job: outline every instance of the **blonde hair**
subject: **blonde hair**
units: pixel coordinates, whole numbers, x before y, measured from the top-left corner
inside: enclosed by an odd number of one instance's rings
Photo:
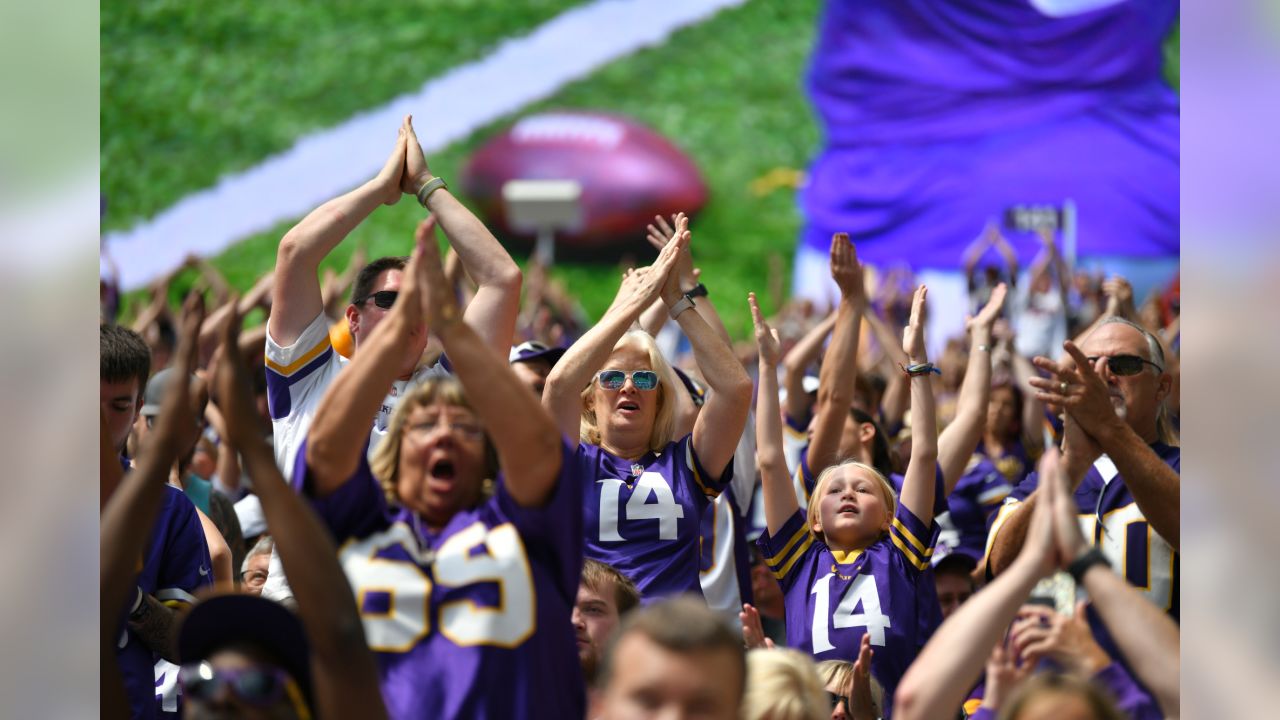
[[[674,439],[676,402],[673,394],[680,386],[669,364],[663,356],[652,336],[641,330],[633,330],[626,333],[614,346],[613,352],[629,347],[641,350],[647,354],[652,370],[659,376],[657,407],[657,411],[649,439],[649,447],[654,452],[659,452]],[[580,426],[580,442],[600,446],[602,438],[595,409],[590,403],[599,378],[594,374],[591,381],[581,393],[582,407]]]
[[[377,478],[390,505],[400,505],[397,486],[399,477],[400,451],[407,420],[413,410],[440,402],[474,411],[467,398],[462,384],[452,376],[432,377],[410,389],[398,402],[389,421],[386,435],[377,446],[369,461],[372,474]],[[486,469],[486,478],[493,479],[498,472],[496,454],[486,432],[484,438]]]
[[[880,483],[885,496],[885,501],[888,517],[892,518],[896,512],[897,494],[891,482],[875,467],[856,460],[846,460],[824,470],[816,480],[813,491],[810,495],[806,511],[809,532],[815,539],[826,542],[824,534],[814,529],[813,525],[814,519],[818,517],[821,498],[825,493],[826,487],[837,474],[847,467],[865,470],[876,478]]]
[[[745,720],[823,720],[830,717],[831,710],[825,687],[811,658],[797,650],[778,648],[753,650],[747,653],[747,688],[744,698],[741,717]]]
[[[816,670],[825,688],[833,685],[843,688],[848,684],[850,674],[853,668],[853,663],[848,661],[834,660],[827,660],[816,663]]]
[[[1085,702],[1095,720],[1122,720],[1128,716],[1118,708],[1114,699],[1106,690],[1089,680],[1054,672],[1047,672],[1034,675],[1013,692],[1012,696],[1003,704],[998,713],[999,720],[1015,720],[1036,700],[1046,696],[1075,697]]]

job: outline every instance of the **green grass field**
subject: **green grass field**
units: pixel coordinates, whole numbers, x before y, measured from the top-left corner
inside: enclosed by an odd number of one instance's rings
[[[488,54],[500,40],[522,34],[584,0],[522,0],[499,5],[485,0],[341,0],[326,2],[226,0],[211,4],[174,0],[104,3],[101,8],[101,183],[112,205],[103,230],[121,229],[152,216],[192,192],[213,185],[220,176],[247,168],[290,146],[303,135],[338,124],[357,113],[420,87],[428,78]]]
[[[818,132],[800,83],[812,42],[820,0],[779,3],[755,0],[672,36],[666,44],[614,62],[544,102],[521,110],[519,116],[550,108],[606,109],[635,117],[670,138],[694,158],[711,188],[711,201],[693,226],[695,259],[732,334],[745,338],[750,327],[745,292],[756,289],[768,310],[782,300],[767,293],[769,256],[776,256],[787,280],[799,221],[792,187],[781,187],[759,197],[750,190],[752,181],[776,168],[803,169],[818,146]],[[142,56],[165,48],[163,34],[144,36],[144,49],[121,48],[128,61],[107,61],[114,50],[105,30],[110,14],[104,6],[103,179],[114,210],[109,227],[131,224],[114,213],[122,201],[127,219],[153,214],[183,195],[286,147],[296,135],[337,123],[356,111],[421,85],[423,75],[404,80],[418,61],[398,58],[397,72],[387,71],[377,42],[341,46],[344,70],[320,47],[300,39],[320,31],[330,45],[345,35],[339,23],[362,23],[369,31],[402,12],[381,0],[371,5],[384,15],[365,17],[367,4],[332,13],[323,20],[305,19],[304,31],[290,25],[286,38],[274,36],[287,19],[253,22],[262,34],[237,41],[239,52],[220,55],[241,83],[254,85],[249,109],[218,113],[229,105],[197,92],[187,99],[202,109],[189,133],[178,113],[146,132],[113,138],[108,127],[125,128],[131,115],[159,106],[174,78],[140,77],[129,102],[110,107],[108,66],[121,73]],[[404,253],[421,210],[410,200],[375,212],[326,262],[343,268],[357,243],[367,244],[372,255]],[[468,24],[480,3],[457,0],[447,5],[455,33],[464,27],[474,38],[450,58],[475,57],[507,28],[528,27],[572,2],[537,3],[506,10],[475,29]],[[233,285],[243,289],[274,263],[275,246],[293,220],[232,247],[214,260]],[[591,317],[599,317],[616,291],[617,275],[595,266],[560,265],[555,272],[583,302]],[[512,115],[429,157],[434,173],[454,179],[470,151],[517,118]],[[292,57],[317,59],[318,67],[307,71],[300,62],[286,74],[308,80],[284,96],[270,94],[277,80],[256,79],[253,69],[285,63]],[[187,58],[192,76],[227,86],[216,63],[207,64]],[[1176,28],[1166,48],[1168,75],[1177,86],[1178,36]],[[140,193],[156,184],[174,186],[134,203],[129,190]],[[422,36],[394,34],[397,47],[419,47]],[[414,115],[421,135],[431,127],[430,108]],[[141,167],[107,169],[131,157],[146,157]],[[214,32],[192,17],[191,32]],[[192,156],[218,147],[217,159]],[[176,284],[175,295],[192,281],[188,276]],[[133,20],[155,30],[158,20]],[[108,179],[126,196],[118,200]]]

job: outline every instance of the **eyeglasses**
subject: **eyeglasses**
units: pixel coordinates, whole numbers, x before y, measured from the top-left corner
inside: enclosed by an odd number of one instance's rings
[[[268,574],[267,572],[260,570],[251,570],[242,574],[242,583],[250,587],[260,587],[265,584]]]
[[[643,391],[651,391],[657,387],[659,380],[657,373],[650,370],[623,371],[610,369],[601,371],[598,375],[598,381],[603,388],[610,390],[617,390],[623,387],[629,377],[636,389]]]
[[[359,298],[353,301],[352,305],[359,305],[371,299],[378,308],[385,309],[390,309],[393,305],[398,296],[398,291],[390,290],[384,290],[372,293]]]
[[[1144,365],[1151,365],[1161,374],[1164,369],[1155,363],[1136,355],[1118,355],[1106,357],[1108,369],[1113,374],[1119,376],[1132,376],[1141,373]],[[1089,364],[1095,364],[1101,356],[1086,357]]]
[[[277,703],[288,694],[291,702],[297,707],[302,703],[301,692],[296,683],[283,668],[267,665],[258,665],[234,669],[228,668],[216,669],[206,661],[181,666],[179,673],[179,680],[185,697],[202,702],[213,702],[226,687],[238,701],[256,708],[267,708]]]
[[[442,416],[438,420],[421,422],[409,425],[407,431],[414,434],[423,435],[429,434],[437,428],[444,427],[448,433],[456,433],[468,439],[478,439],[484,435],[484,428],[477,423],[464,421],[458,422],[446,422]]]

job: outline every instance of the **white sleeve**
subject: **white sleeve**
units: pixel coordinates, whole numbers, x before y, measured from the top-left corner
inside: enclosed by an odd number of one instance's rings
[[[310,422],[327,386],[341,367],[340,357],[334,350],[329,338],[329,319],[321,313],[314,319],[291,346],[283,347],[275,343],[268,332],[266,343],[266,372],[268,403],[272,417],[276,461],[289,479],[294,457],[309,428]]]
[[[733,460],[734,464],[734,471],[729,490],[734,493],[734,498],[741,513],[747,514],[757,482],[757,473],[755,439],[755,420],[753,411],[749,413],[746,425],[736,448]]]

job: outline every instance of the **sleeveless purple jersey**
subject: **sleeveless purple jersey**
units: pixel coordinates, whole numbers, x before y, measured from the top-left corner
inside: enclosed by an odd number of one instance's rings
[[[521,508],[506,491],[500,474],[493,497],[455,515],[443,529],[433,534],[410,510],[389,506],[362,450],[359,470],[332,495],[310,500],[339,543],[339,559],[354,589],[368,644],[376,654],[387,709],[393,718],[579,718],[585,713],[584,689],[571,620],[582,564],[581,481],[567,446],[557,487],[543,508]],[[294,484],[310,497],[305,441],[295,461]]]

